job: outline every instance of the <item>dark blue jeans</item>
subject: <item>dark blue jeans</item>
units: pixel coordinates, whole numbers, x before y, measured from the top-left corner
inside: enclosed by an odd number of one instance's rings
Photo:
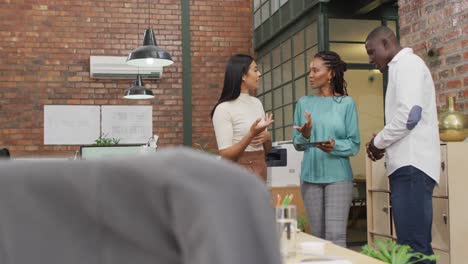
[[[431,231],[433,215],[432,198],[433,190],[436,182],[426,174],[420,170],[412,166],[406,166],[398,169],[389,176],[391,196],[391,203],[398,244],[409,245],[415,251],[428,255],[432,255],[433,251],[431,245],[432,236]],[[434,262],[418,262],[430,264]]]

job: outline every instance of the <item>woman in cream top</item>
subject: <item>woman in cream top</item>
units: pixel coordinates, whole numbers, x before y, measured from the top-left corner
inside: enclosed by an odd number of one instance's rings
[[[238,54],[229,59],[226,69],[223,90],[219,99],[212,111],[211,115],[220,155],[224,158],[237,162],[259,176],[266,182],[266,172],[265,153],[271,150],[271,137],[269,133],[266,129],[273,121],[270,114],[265,115],[263,107],[259,99],[250,95],[255,93],[258,87],[260,74],[258,70],[257,65],[252,57],[248,55]]]

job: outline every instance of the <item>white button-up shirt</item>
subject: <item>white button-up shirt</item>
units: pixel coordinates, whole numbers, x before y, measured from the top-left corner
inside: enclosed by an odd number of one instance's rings
[[[438,182],[440,173],[440,146],[437,115],[434,83],[430,71],[421,58],[414,54],[412,49],[404,48],[395,56],[389,64],[389,80],[386,93],[385,104],[385,114],[386,124],[384,128],[374,139],[374,143],[377,148],[386,149],[387,176],[399,168],[410,165],[419,169]]]

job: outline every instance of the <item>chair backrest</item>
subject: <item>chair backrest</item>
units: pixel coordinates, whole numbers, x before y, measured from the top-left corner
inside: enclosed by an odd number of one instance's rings
[[[4,264],[22,263],[73,264],[152,264],[156,263],[227,264],[250,264],[264,263],[279,264],[281,260],[278,249],[273,213],[268,192],[261,181],[238,166],[195,151],[182,148],[161,150],[154,154],[116,160],[82,161],[17,161],[0,163],[0,260]]]
[[[10,153],[8,149],[7,148],[3,148],[1,149],[0,150],[0,158],[10,158]]]

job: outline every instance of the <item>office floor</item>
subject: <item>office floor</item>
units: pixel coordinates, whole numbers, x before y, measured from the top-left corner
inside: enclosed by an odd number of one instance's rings
[[[352,250],[357,251],[361,251],[361,247],[366,244],[367,244],[367,224],[366,217],[365,213],[361,213],[357,218],[350,220],[349,223],[347,230],[347,247]]]

